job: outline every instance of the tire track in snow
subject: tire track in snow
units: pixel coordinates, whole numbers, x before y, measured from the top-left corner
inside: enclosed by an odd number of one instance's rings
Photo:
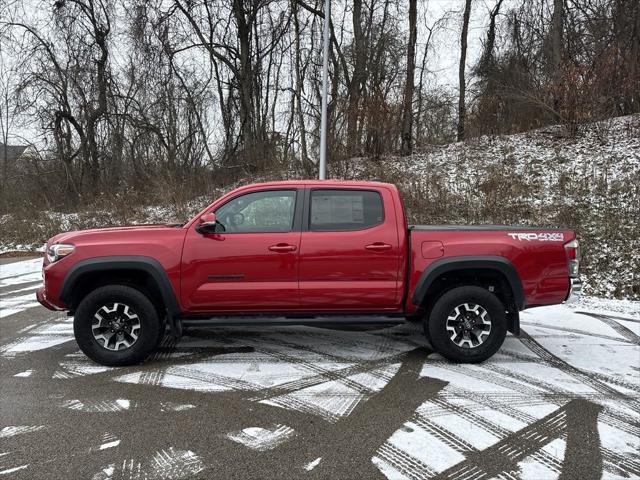
[[[613,315],[601,313],[582,311],[577,311],[574,313],[593,316],[594,315],[598,315],[613,319],[631,322],[634,323],[640,323],[640,318],[627,317],[623,317],[618,315]]]
[[[290,393],[299,390],[319,385],[327,381],[327,377],[321,372],[308,377],[293,380],[259,392],[253,399],[256,401],[264,400],[274,396]],[[347,363],[347,366],[341,367],[331,370],[331,375],[336,379],[369,372],[369,371],[389,365],[401,361],[406,354],[403,353],[394,355],[385,359],[362,362],[358,364]]]
[[[7,438],[22,434],[35,432],[44,429],[45,427],[44,425],[34,426],[30,426],[22,425],[20,426],[11,426],[3,427],[0,431],[0,439]]]
[[[590,333],[590,332],[574,328],[558,326],[554,326],[544,325],[523,321],[522,325],[536,328],[568,333],[601,340],[612,341],[637,345],[635,341],[621,334],[622,338],[610,335],[606,335],[601,333]],[[566,337],[558,336],[556,337],[570,339],[574,338],[574,335],[567,335]],[[594,315],[590,315],[595,318],[599,318]],[[543,335],[537,335],[538,339]]]
[[[0,265],[0,308],[0,318],[4,318],[37,306],[39,305],[35,297],[35,292],[42,284],[42,258],[28,260],[9,263]],[[25,287],[24,284],[32,284]]]
[[[241,430],[233,432],[227,434],[226,437],[234,442],[239,443],[253,450],[260,451],[272,450],[284,442],[292,438],[295,434],[294,429],[285,425],[278,424],[269,428],[255,427],[245,428]]]
[[[610,386],[596,378],[594,376],[575,367],[553,354],[542,346],[541,344],[524,331],[521,331],[521,342],[531,350],[540,356],[541,360],[547,364],[569,375],[578,381],[587,385],[597,391],[603,394],[628,404],[634,411],[640,411],[640,403],[637,399],[624,394],[616,390]]]
[[[576,437],[583,437],[579,433],[570,429],[567,420],[568,411],[574,410],[582,412],[588,411],[593,418],[590,424],[590,433],[597,435],[597,414],[599,407],[587,401],[576,399],[545,417],[512,434],[486,449],[469,454],[464,461],[433,476],[434,479],[463,480],[487,480],[501,474],[518,475],[519,470],[518,463],[544,447],[552,439],[562,437],[567,431],[567,449],[574,449],[573,453],[581,458],[590,457],[595,454],[599,457],[598,444],[592,441],[587,444],[576,445],[577,441]],[[592,478],[592,472],[584,471],[587,462],[581,463],[574,459],[575,466],[570,471],[577,474],[576,478]],[[492,460],[487,463],[487,457]]]
[[[126,458],[120,463],[111,463],[93,476],[92,480],[145,480],[149,479],[172,480],[180,480],[194,478],[205,469],[200,457],[190,450],[180,450],[170,446],[169,448],[157,450],[149,460],[140,460],[133,458]]]
[[[540,423],[540,419],[528,413],[532,409],[543,408],[552,404],[559,405],[559,409],[569,408],[577,402],[582,402],[598,412],[592,412],[592,430],[596,430],[599,423],[638,437],[638,418],[623,411],[617,405],[626,404],[633,410],[637,400],[636,396],[625,395],[603,382],[623,384],[627,383],[614,376],[588,373],[574,367],[552,354],[537,342],[526,341],[530,337],[525,332],[523,344],[533,352],[535,357],[520,353],[504,352],[508,356],[515,356],[525,364],[539,362],[566,375],[576,383],[563,383],[560,376],[549,382],[544,374],[530,375],[527,369],[519,371],[491,361],[479,366],[453,366],[444,362],[428,362],[427,365],[458,373],[508,390],[489,391],[483,392],[482,387],[469,389],[449,386],[431,403],[438,403],[445,408],[508,443],[518,443],[518,438],[512,431],[482,417],[488,412],[495,411],[509,418],[513,418],[526,428]],[[567,466],[576,463],[576,452],[570,449],[566,452],[562,461],[542,448],[552,440],[554,435],[561,441],[568,439],[567,432],[548,430],[539,437],[531,437],[540,439],[533,452],[528,451],[511,457],[512,462],[501,471],[486,472],[481,465],[470,464],[468,458],[437,474],[423,477],[448,478],[491,478],[518,477],[520,470],[519,462],[529,458],[549,470],[547,474],[578,471],[590,462],[584,461],[578,466]],[[473,456],[473,451],[487,453],[487,450],[475,450],[468,440],[457,435],[447,428],[447,418],[436,424],[436,418],[442,418],[444,414],[428,409],[426,424],[419,421],[422,408],[406,423],[415,425],[423,429],[450,449],[466,457]],[[600,460],[600,472],[626,478],[640,475],[638,458],[620,453],[604,446],[598,446],[595,453]],[[626,332],[616,329],[624,338],[609,338],[619,343],[623,342],[634,343],[634,338]],[[408,478],[413,478],[412,472],[404,470],[398,462],[395,475],[392,471],[386,474],[393,476],[400,473]],[[480,402],[480,406],[452,404],[462,399],[475,403]],[[573,416],[570,425],[583,423],[584,419]],[[583,478],[593,476],[595,472],[585,471]],[[589,336],[589,331],[571,332]],[[413,460],[412,451],[402,451]],[[583,384],[582,391],[574,389]],[[595,475],[599,478],[600,473],[596,470]],[[618,403],[612,405],[610,399]]]
[[[458,415],[466,420],[472,425],[478,426],[490,433],[500,440],[506,438],[513,433],[512,431],[492,422],[485,417],[477,414],[471,411],[468,406],[463,408],[452,404],[440,397],[430,401],[437,405],[445,412],[449,412]],[[539,450],[532,455],[532,458],[550,467],[551,471],[560,472],[561,461],[544,450]],[[466,456],[470,452],[479,450],[464,439],[459,439],[468,447],[466,451],[458,450]],[[444,440],[451,437],[453,434],[443,427],[438,424],[438,429]],[[434,413],[430,411],[428,416],[435,417]],[[481,410],[485,411],[486,407]]]
[[[452,399],[466,398],[471,401],[479,402],[486,407],[513,418],[526,425],[535,423],[538,419],[534,416],[519,409],[516,407],[532,407],[538,405],[548,405],[550,401],[559,405],[563,404],[564,397],[550,396],[545,399],[533,399],[528,395],[517,395],[506,398],[501,395],[494,396],[480,395],[475,391],[454,388],[447,394]],[[602,423],[635,436],[640,434],[637,420],[629,416],[621,416],[620,412],[611,411],[609,406],[600,406],[601,410],[599,418]],[[607,461],[603,468],[610,473],[626,475],[640,475],[640,470],[632,459],[622,458],[608,448],[601,447],[603,458]],[[472,421],[503,438],[512,432],[496,430],[496,425],[490,426],[486,419],[476,415]],[[471,413],[466,409],[458,409],[459,416],[467,416]],[[579,400],[586,400],[584,395],[578,395]],[[442,397],[446,397],[447,393],[443,393]]]
[[[333,369],[325,368],[313,363],[303,362],[299,362],[295,356],[267,348],[261,349],[269,355],[278,360],[293,363],[297,363],[307,370],[313,373],[317,379],[322,379],[322,383],[329,381],[334,381],[342,384],[362,394],[368,394],[374,391],[371,386],[350,379],[355,375],[345,375],[342,373],[338,373]],[[393,375],[385,374],[383,369],[380,368],[376,369],[371,369],[361,373],[367,373],[372,375],[381,381],[388,382]],[[380,372],[378,374],[373,372]]]
[[[32,352],[46,349],[60,345],[74,339],[73,332],[73,318],[54,316],[42,324],[32,327],[24,331],[24,335],[6,344],[0,346],[0,356],[11,358],[21,354],[27,354]]]
[[[430,466],[408,454],[407,452],[387,442],[382,445],[375,454],[374,463],[379,463],[380,460],[389,465],[411,480],[422,480],[435,477],[437,473]]]
[[[640,345],[640,337],[631,330],[617,321],[616,319],[605,315],[592,313],[583,313],[584,315],[588,315],[602,321],[609,326],[619,334],[627,341],[635,345]]]
[[[106,400],[91,400],[83,401],[76,399],[64,401],[60,406],[71,410],[93,413],[108,413],[125,411],[131,409],[131,403],[129,399]]]
[[[403,360],[403,354],[391,354],[399,342],[411,346],[411,339],[399,339],[395,333],[357,333],[366,337],[365,341],[354,342],[340,331],[324,330],[317,341],[315,332],[292,329],[276,336],[252,331],[244,335],[224,335],[223,339],[206,339],[201,347],[167,341],[163,344],[157,357],[140,372],[143,383],[153,388],[163,384],[163,378],[170,368],[196,362],[202,365],[264,362],[273,365],[293,363],[312,375],[273,386],[258,385],[255,390],[249,390],[249,399],[255,401],[333,382],[354,389],[357,395],[380,395],[385,391],[371,392],[368,384],[363,384],[349,377],[360,374],[371,375],[372,380],[389,383],[398,375],[384,368]],[[409,407],[406,416],[428,435],[434,435],[451,449],[466,457],[484,451],[452,427],[456,421],[463,418],[495,436],[499,441],[514,442],[514,431],[492,422],[491,412],[501,413],[527,426],[541,421],[536,412],[556,403],[560,408],[577,397],[597,402],[606,401],[599,415],[600,423],[619,431],[637,435],[640,427],[638,420],[632,413],[615,407],[632,402],[635,396],[622,394],[610,385],[625,387],[630,385],[617,377],[580,370],[581,374],[590,376],[592,380],[609,387],[597,389],[583,381],[582,377],[562,372],[588,388],[581,392],[572,392],[570,383],[554,382],[539,369],[510,370],[503,362],[490,362],[470,369],[482,374],[473,378],[501,388],[496,390],[446,387],[432,403],[443,402],[449,410],[427,410],[431,415],[423,415],[422,406],[412,415]],[[413,452],[383,440],[372,456],[380,462],[394,462],[407,478],[426,478],[438,475],[439,470],[426,461],[414,458]],[[640,475],[638,461],[628,454],[602,447],[600,451],[603,473],[624,476]],[[557,473],[570,451],[560,460],[543,448],[524,457]],[[144,478],[152,473],[148,460],[126,459],[134,477],[117,476],[124,470],[113,465],[114,478]],[[562,370],[545,360],[540,362],[541,354],[530,355],[520,352],[501,351],[500,355],[517,360],[509,363],[516,365],[539,362],[541,366]],[[344,416],[334,416],[337,437],[354,433],[345,421],[360,412],[366,412],[368,404],[364,403]],[[322,461],[313,469],[313,475],[324,470],[325,462],[331,464],[331,453],[321,451],[300,462],[301,467],[321,454]],[[336,368],[319,365],[310,354],[318,355],[335,364]],[[226,344],[236,355],[218,355],[219,344]],[[286,408],[311,408],[303,397]],[[507,469],[495,476],[499,478],[515,478],[520,474]],[[470,465],[465,471],[472,476],[481,474],[479,466]],[[312,390],[307,394],[310,400],[317,400],[322,392]],[[456,418],[445,419],[445,411],[457,411]],[[69,357],[67,367],[82,370]],[[566,431],[557,435],[556,441],[564,441],[567,437]],[[207,381],[218,382],[222,380],[204,374]],[[440,363],[429,360],[427,366],[443,367]],[[262,347],[269,351],[252,353],[251,349]],[[472,402],[461,406],[451,402],[461,400]],[[531,335],[541,344],[543,335]],[[171,362],[156,366],[155,361],[167,360]],[[184,353],[185,357],[171,357],[175,353]],[[586,336],[591,334],[586,331],[574,333]],[[483,413],[490,418],[482,424]],[[629,339],[615,338],[621,344]],[[333,341],[335,349],[325,347]],[[116,376],[106,371],[106,378]],[[339,391],[334,398],[344,398]],[[238,347],[250,343],[258,346]],[[381,371],[375,371],[376,362]],[[520,461],[517,456],[516,472]],[[304,367],[311,362],[312,368]],[[428,424],[419,424],[426,419]]]

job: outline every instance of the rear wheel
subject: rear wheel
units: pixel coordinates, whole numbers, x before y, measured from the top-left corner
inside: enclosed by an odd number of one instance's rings
[[[97,289],[87,295],[80,303],[75,313],[74,324],[74,334],[80,349],[90,358],[98,363],[109,366],[133,365],[141,362],[157,347],[162,335],[161,323],[156,310],[148,297],[136,289],[121,285],[108,285]]]
[[[425,330],[435,351],[451,361],[463,363],[475,363],[484,361],[493,355],[502,345],[506,336],[506,321],[505,308],[500,300],[492,293],[480,287],[471,286],[453,288],[441,296],[436,302],[425,325]]]

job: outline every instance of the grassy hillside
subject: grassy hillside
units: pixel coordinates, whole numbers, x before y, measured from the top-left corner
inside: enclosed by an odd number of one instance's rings
[[[411,222],[438,224],[514,224],[569,227],[577,230],[583,247],[583,272],[586,293],[606,297],[640,299],[640,116],[617,118],[584,126],[577,135],[568,136],[560,126],[509,136],[489,136],[433,148],[412,156],[375,159],[362,158],[330,163],[330,176],[334,178],[357,179],[378,179],[396,183],[402,191]],[[2,233],[0,251],[29,249],[40,246],[49,236],[63,230],[131,223],[183,221],[204,206],[221,192],[211,194],[184,204],[170,202],[161,206],[132,206],[118,198],[87,211],[67,214],[34,210],[29,218],[19,215],[6,215],[0,218]],[[297,178],[297,173],[273,172],[260,179]]]

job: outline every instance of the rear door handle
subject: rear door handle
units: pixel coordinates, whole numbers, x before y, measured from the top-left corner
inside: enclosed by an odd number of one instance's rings
[[[294,245],[292,245],[284,243],[278,243],[280,244],[273,245],[267,248],[271,251],[279,253],[283,253],[292,252],[296,250],[298,248]]]
[[[367,245],[364,248],[368,250],[375,251],[383,251],[390,250],[393,246],[382,242],[375,242],[375,243]]]

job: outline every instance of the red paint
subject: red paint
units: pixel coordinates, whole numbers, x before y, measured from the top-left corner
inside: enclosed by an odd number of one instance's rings
[[[182,287],[180,299],[183,311],[200,313],[219,310],[246,312],[268,310],[294,310],[299,308],[298,275],[300,232],[280,233],[262,233],[200,234],[193,228],[189,228],[186,235],[182,261]],[[272,251],[274,247],[286,245],[294,247],[294,251]],[[209,274],[220,276],[215,278],[209,278]]]
[[[382,224],[364,230],[329,232],[303,231],[301,240],[299,282],[301,306],[312,311],[344,312],[353,311],[397,311],[401,309],[403,279],[400,264],[405,259],[405,251],[401,249],[397,230],[394,203],[397,191],[389,186],[358,182],[354,184],[360,188],[368,188],[372,185],[376,185],[375,189],[381,193],[384,207],[384,220]],[[330,182],[331,189],[348,188],[349,184]],[[322,183],[307,184],[313,188],[324,185]]]
[[[183,314],[285,312],[299,313],[348,312],[415,312],[411,296],[422,273],[431,263],[450,257],[487,255],[504,257],[513,264],[522,282],[526,306],[561,303],[567,296],[569,285],[567,256],[573,254],[573,250],[565,251],[564,245],[576,237],[571,230],[556,231],[534,228],[529,231],[563,233],[564,241],[541,241],[508,235],[509,228],[490,230],[408,230],[403,206],[396,186],[375,182],[326,181],[290,181],[250,185],[234,190],[213,203],[182,227],[154,225],[69,232],[55,236],[47,244],[68,243],[76,246],[74,253],[51,264],[44,258],[45,288],[38,292],[38,300],[48,308],[67,308],[58,296],[64,279],[73,264],[88,258],[114,256],[148,256],[158,261],[166,271]],[[384,212],[383,222],[364,230],[340,231],[309,231],[303,228],[283,233],[197,233],[196,228],[203,217],[239,195],[261,190],[298,189],[297,201],[302,203],[306,189],[317,188],[374,190],[382,196]]]

